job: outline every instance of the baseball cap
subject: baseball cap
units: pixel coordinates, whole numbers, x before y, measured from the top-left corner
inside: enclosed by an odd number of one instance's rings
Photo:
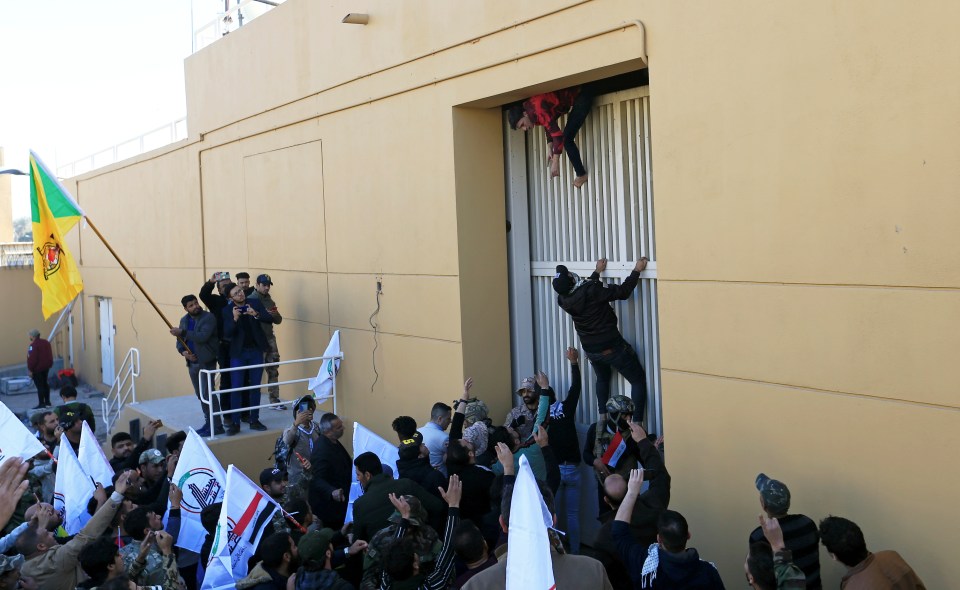
[[[324,528],[319,530],[310,531],[302,537],[297,545],[299,555],[304,564],[311,561],[322,563],[325,559],[325,554],[329,547],[332,539],[335,534],[335,530],[328,528]]]
[[[33,329],[28,332],[29,337],[38,337],[40,336],[40,332],[36,329]]]
[[[260,474],[260,485],[265,485],[272,482],[282,482],[286,477],[286,473],[278,468],[265,468]]]
[[[615,395],[608,400],[605,406],[607,413],[633,413],[635,408],[632,399],[623,395]]]
[[[149,463],[158,464],[162,463],[164,460],[164,455],[160,450],[156,449],[149,449],[142,452],[139,458],[139,464]]]
[[[401,440],[400,444],[398,445],[398,449],[402,450],[407,448],[414,447],[419,448],[423,441],[423,435],[418,431],[414,431],[413,435],[409,438]]]
[[[516,392],[518,393],[522,393],[525,391],[535,391],[535,381],[533,377],[525,377],[521,382]]]
[[[554,289],[558,294],[563,295],[568,294],[575,284],[574,279],[570,276],[568,268],[563,265],[558,265],[556,268],[556,273],[552,283]]]
[[[779,481],[769,478],[765,473],[760,473],[756,478],[755,483],[763,501],[764,505],[768,511],[774,514],[782,514],[788,512],[790,505],[790,492],[786,485]]]
[[[61,407],[57,413],[60,427],[66,430],[70,429],[73,426],[80,420],[79,412]]]
[[[265,284],[272,285],[273,283],[270,275],[266,274],[260,274],[255,281],[259,284]]]

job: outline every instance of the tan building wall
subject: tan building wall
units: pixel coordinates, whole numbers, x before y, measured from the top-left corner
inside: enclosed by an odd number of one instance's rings
[[[48,338],[57,318],[56,314],[45,322],[42,315],[40,292],[33,280],[33,267],[0,267],[0,282],[3,286],[4,296],[11,302],[15,302],[15,306],[6,312],[2,321],[3,337],[0,341],[0,367],[26,363],[29,343],[28,332],[33,329],[39,330],[44,338]],[[67,341],[64,337],[55,339],[52,343],[54,356],[68,357]]]
[[[338,24],[354,5],[293,0],[186,60],[190,141],[80,177],[73,185],[84,208],[124,254],[172,321],[180,315],[179,298],[216,270],[270,271],[285,322],[278,331],[284,358],[320,354],[333,328],[343,333],[342,414],[389,436],[389,420],[403,412],[424,420],[432,402],[456,394],[465,374],[474,376],[495,417],[507,408],[510,384],[502,141],[498,106],[517,97],[639,68],[649,53],[665,433],[675,507],[690,519],[694,546],[718,565],[728,585],[741,583],[746,540],[759,508],[752,478],[761,470],[790,484],[796,509],[818,519],[833,512],[861,523],[871,549],[896,548],[932,588],[949,587],[960,571],[949,555],[960,535],[944,518],[960,491],[960,475],[950,466],[960,446],[960,410],[956,397],[960,275],[953,271],[960,247],[956,231],[960,120],[956,106],[960,88],[960,42],[952,29],[960,6],[821,2],[668,3],[625,0],[453,3],[437,0],[416,4],[373,1],[367,27]],[[80,229],[87,294],[114,297],[119,355],[133,344],[144,350],[143,396],[189,394],[189,383],[164,325],[150,311],[88,231]],[[821,552],[826,587],[835,587],[843,570]],[[376,335],[367,321],[376,306],[376,280],[384,283]],[[89,340],[97,323],[89,304],[85,323]],[[99,362],[94,351],[81,367],[94,375]]]

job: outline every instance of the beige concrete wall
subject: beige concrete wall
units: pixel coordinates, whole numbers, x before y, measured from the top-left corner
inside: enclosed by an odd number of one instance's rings
[[[33,267],[0,267],[0,282],[3,286],[4,296],[11,302],[15,302],[14,306],[3,316],[3,337],[0,341],[0,367],[26,363],[29,340],[27,333],[33,329],[38,329],[44,338],[48,337],[58,316],[54,315],[48,321],[44,321],[41,306],[41,292],[33,281]],[[68,356],[66,339],[62,338],[52,341],[55,356]]]
[[[870,550],[895,548],[915,567],[929,587],[951,587],[960,571],[947,550],[960,542],[955,526],[944,527],[944,504],[960,492],[956,469],[943,469],[960,448],[960,405],[956,396],[960,274],[955,271],[960,244],[951,222],[960,218],[957,199],[960,119],[953,104],[960,93],[958,78],[942,75],[960,68],[960,43],[947,23],[960,15],[956,6],[852,2],[700,4],[649,4],[650,69],[665,427],[669,462],[674,478],[673,506],[690,518],[694,544],[719,565],[728,584],[739,583],[747,533],[759,509],[752,481],[760,470],[785,481],[793,491],[795,509],[818,519],[830,514],[844,515],[862,525]],[[821,550],[825,587],[835,587],[843,570]]]
[[[402,411],[424,420],[432,403],[457,393],[466,372],[474,375],[495,416],[507,407],[509,388],[502,151],[498,105],[527,94],[638,68],[649,53],[665,430],[676,508],[690,518],[695,544],[731,585],[741,583],[746,539],[758,512],[752,477],[763,470],[793,487],[796,508],[817,519],[833,512],[861,522],[871,549],[897,548],[932,587],[948,587],[960,570],[947,552],[959,539],[940,514],[960,492],[960,482],[947,467],[957,450],[960,415],[955,394],[959,274],[955,273],[959,135],[960,43],[950,26],[960,14],[958,6],[821,2],[665,3],[621,0],[455,3],[368,2],[371,24],[362,28],[338,23],[354,5],[293,0],[186,60],[190,142],[86,175],[75,184],[82,206],[121,249],[171,320],[180,315],[179,298],[216,270],[270,271],[285,322],[277,331],[286,358],[320,353],[333,329],[342,329],[344,352],[341,413],[389,437],[389,420]],[[143,396],[185,393],[190,388],[170,336],[89,233],[80,229],[87,294],[115,297],[119,352],[134,344],[144,350]],[[835,586],[842,570],[822,554],[826,586]],[[370,327],[378,279],[384,285],[376,332]],[[97,319],[86,305],[88,342]],[[645,39],[630,20],[644,21]]]

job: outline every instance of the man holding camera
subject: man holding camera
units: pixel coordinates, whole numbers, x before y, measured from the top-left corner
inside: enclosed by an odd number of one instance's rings
[[[223,310],[224,337],[230,340],[230,367],[261,365],[264,361],[264,354],[269,351],[269,345],[260,323],[274,323],[274,318],[257,299],[247,299],[242,287],[234,284],[229,287],[230,302]],[[260,405],[261,393],[259,387],[263,374],[263,366],[231,372],[233,389],[243,387],[245,377],[249,379],[249,383],[257,387],[249,391],[250,405],[254,408]],[[240,429],[240,417],[238,412],[227,416],[226,435],[231,436],[238,434]],[[250,409],[250,430],[264,431],[268,428],[259,421],[259,409]],[[243,407],[242,391],[231,392],[231,407],[235,410]]]

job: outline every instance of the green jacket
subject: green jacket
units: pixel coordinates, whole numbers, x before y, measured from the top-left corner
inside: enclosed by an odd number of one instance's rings
[[[792,551],[785,549],[774,553],[774,570],[777,582],[777,590],[803,589],[806,588],[806,577],[803,571],[792,562]]]

